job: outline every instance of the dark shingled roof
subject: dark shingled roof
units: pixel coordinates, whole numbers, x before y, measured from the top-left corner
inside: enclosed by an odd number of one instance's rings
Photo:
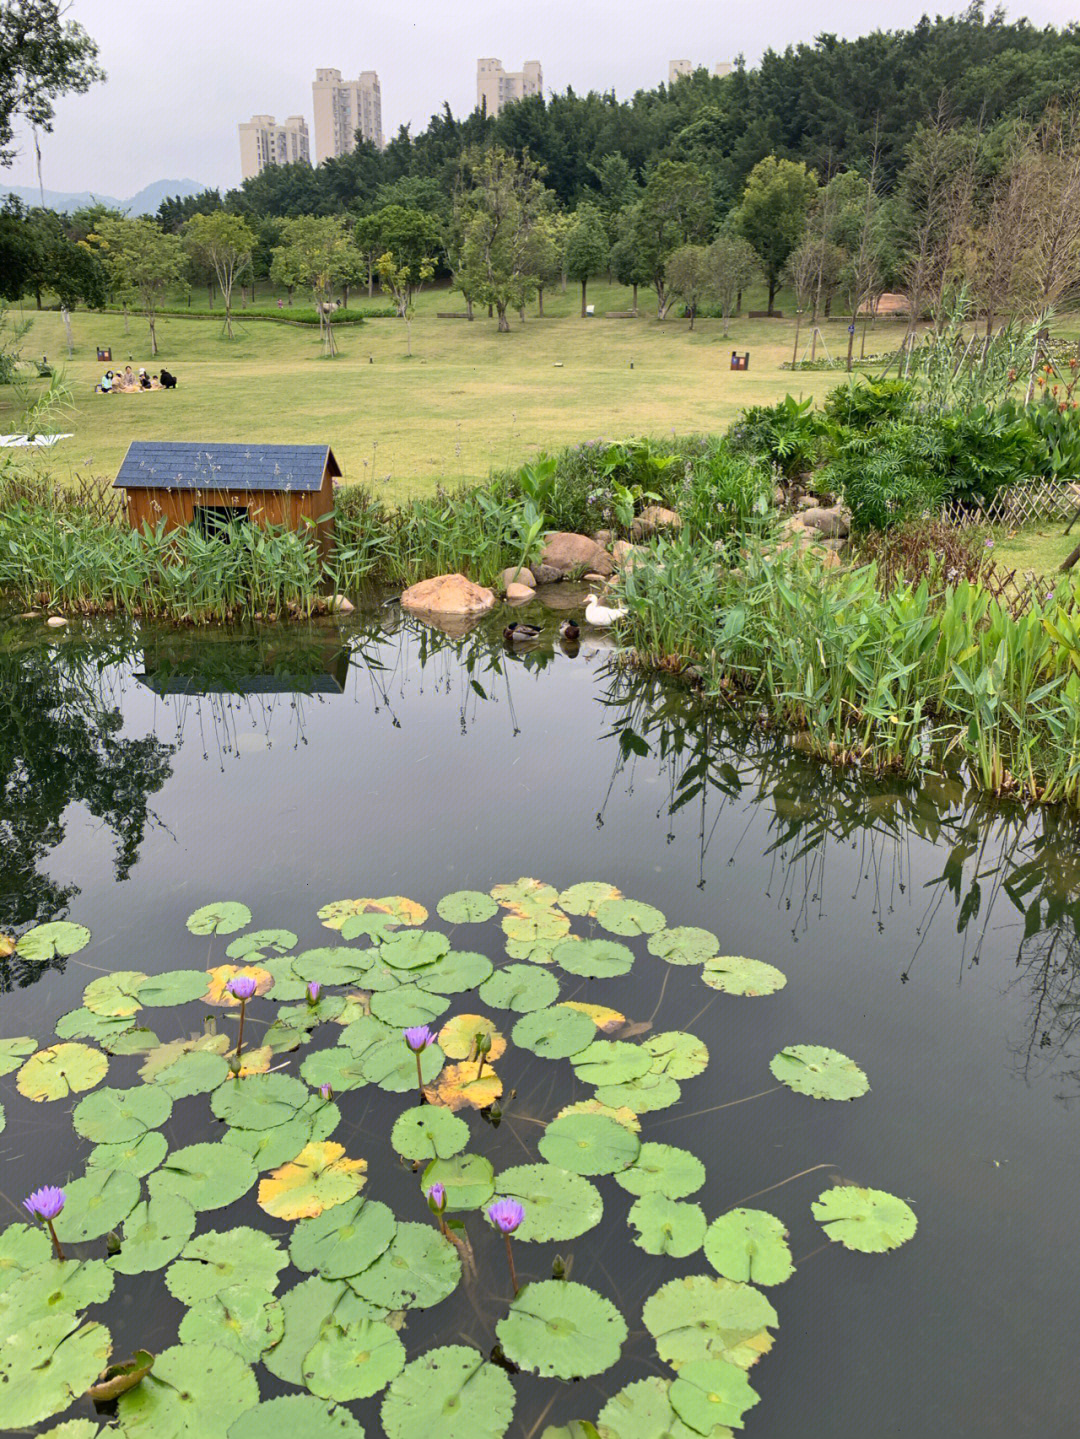
[[[327,464],[333,477],[342,474],[334,455],[327,445],[214,444],[187,442],[132,441],[122,463],[113,487],[200,490],[214,489],[240,491],[319,491]]]

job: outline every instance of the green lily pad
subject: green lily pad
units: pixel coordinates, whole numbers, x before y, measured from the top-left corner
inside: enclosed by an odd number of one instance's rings
[[[574,1239],[594,1228],[603,1217],[603,1200],[595,1186],[579,1175],[548,1163],[514,1166],[499,1174],[496,1183],[497,1196],[519,1200],[525,1209],[525,1218],[514,1234],[515,1240],[542,1242]]]
[[[157,1168],[165,1157],[168,1147],[166,1137],[156,1130],[145,1130],[133,1139],[125,1142],[107,1143],[98,1144],[87,1157],[87,1168],[98,1168],[127,1172],[138,1178],[143,1178]]]
[[[718,1425],[741,1428],[743,1414],[760,1400],[750,1384],[743,1369],[722,1359],[708,1358],[688,1362],[680,1370],[671,1387],[669,1396],[672,1407],[682,1420],[698,1434],[707,1435]]]
[[[512,1031],[512,1037],[515,1044],[544,1058],[557,1059],[580,1055],[595,1039],[596,1029],[591,1017],[579,1011],[560,1005],[528,1013],[516,1022]]]
[[[386,934],[382,940],[379,953],[380,960],[396,970],[410,970],[433,964],[450,952],[450,939],[445,935],[435,931],[424,931],[415,929]]]
[[[417,1074],[415,1057],[400,1035],[373,1043],[363,1054],[363,1070],[369,1081],[390,1092],[403,1093],[416,1090]],[[431,1044],[422,1051],[420,1057],[421,1074],[425,1085],[429,1085],[438,1077],[444,1062],[443,1052],[437,1044]]]
[[[304,982],[317,981],[323,984],[345,984],[359,981],[371,965],[373,957],[371,951],[344,946],[328,946],[309,949],[292,958],[289,962],[289,971]],[[302,994],[288,996],[288,998],[303,998]]]
[[[230,942],[226,950],[227,958],[245,961],[250,964],[274,957],[282,956],[295,948],[298,941],[297,935],[287,929],[265,929],[250,932]]]
[[[392,916],[384,913],[368,913],[357,915],[349,915],[340,922],[340,932],[343,939],[348,940],[367,938],[374,944],[378,944],[384,937],[395,929],[397,923]]]
[[[364,1431],[348,1410],[309,1395],[290,1395],[267,1400],[249,1410],[233,1423],[228,1432],[228,1439],[265,1439],[272,1435],[287,1435],[291,1439],[364,1439]]]
[[[197,1212],[223,1208],[237,1202],[256,1183],[257,1171],[251,1156],[235,1146],[219,1143],[197,1143],[171,1152],[149,1180],[150,1195],[156,1197],[177,1194],[187,1200]]]
[[[60,1313],[74,1316],[75,1312],[105,1301],[112,1292],[114,1278],[104,1261],[99,1259],[58,1261],[50,1258],[41,1264],[20,1274],[0,1295],[0,1337],[7,1336],[40,1320]]]
[[[0,1076],[5,1075],[20,1067],[24,1059],[33,1054],[37,1048],[37,1040],[28,1036],[20,1036],[0,1040]]]
[[[190,1308],[179,1326],[178,1337],[182,1343],[220,1345],[231,1350],[247,1363],[253,1363],[281,1340],[284,1330],[284,1318],[280,1304],[256,1284],[248,1282],[230,1286],[200,1301]]]
[[[342,996],[328,993],[323,991],[314,1005],[307,1001],[303,1004],[284,1004],[279,1007],[275,1024],[306,1030],[314,1030],[319,1024],[336,1020],[344,1010],[345,1002]]]
[[[146,1082],[153,1081],[161,1071],[170,1066],[181,1056],[191,1052],[206,1052],[224,1056],[232,1047],[229,1037],[225,1034],[205,1033],[197,1038],[173,1040],[160,1045],[148,1055],[146,1060],[139,1070],[140,1077]]]
[[[258,1130],[272,1128],[293,1118],[309,1099],[309,1091],[299,1079],[282,1073],[253,1074],[240,1081],[233,1081],[216,1089],[211,1100],[211,1108],[218,1118],[235,1127]]]
[[[148,1028],[139,1026],[131,1026],[101,1040],[102,1047],[111,1055],[146,1055],[159,1046],[160,1041],[156,1033]]]
[[[559,997],[559,982],[555,976],[530,964],[506,964],[479,987],[479,998],[494,1009],[510,1009],[516,1014],[527,1014],[535,1009],[545,1009]]]
[[[305,1000],[307,995],[307,982],[293,971],[293,956],[287,955],[252,962],[259,968],[270,974],[274,982],[272,991],[273,999],[282,1004]]]
[[[222,1055],[205,1050],[192,1050],[178,1054],[176,1058],[153,1074],[152,1083],[166,1092],[174,1100],[217,1090],[229,1077],[229,1068],[226,1060]],[[139,1073],[145,1077],[143,1069]],[[222,1039],[227,1036],[215,1036]]]
[[[563,910],[572,915],[595,918],[601,904],[622,899],[621,891],[612,885],[600,882],[582,882],[571,886],[558,895],[558,903]]]
[[[137,1013],[141,1006],[138,996],[139,985],[148,977],[141,971],[116,971],[97,977],[86,986],[83,996],[83,1006],[94,1013],[111,1017],[129,1017]]]
[[[61,1043],[37,1051],[29,1057],[19,1070],[16,1079],[17,1089],[27,1098],[36,1102],[60,1100],[92,1088],[104,1079],[108,1066],[107,1057],[97,1049],[78,1043]]]
[[[171,1007],[201,999],[207,989],[207,978],[205,970],[177,969],[146,977],[138,987],[137,996],[141,1005],[149,1007]]]
[[[99,1238],[120,1225],[139,1201],[140,1180],[130,1173],[91,1168],[85,1176],[65,1185],[65,1208],[53,1223],[60,1243],[77,1243]]]
[[[95,1143],[125,1143],[137,1138],[148,1130],[157,1129],[168,1121],[173,1107],[171,1096],[160,1090],[146,1085],[134,1089],[102,1088],[79,1102],[72,1113],[72,1122],[75,1132]]]
[[[417,984],[407,983],[394,990],[371,994],[371,1013],[384,1023],[398,1029],[403,1029],[432,1023],[450,1007],[451,1001],[444,996],[430,993]]]
[[[719,949],[719,938],[707,929],[690,926],[681,926],[669,929],[662,929],[650,935],[647,945],[648,952],[661,958],[670,964],[680,966],[703,964],[717,954]]]
[[[314,1275],[294,1286],[280,1298],[285,1322],[284,1336],[279,1344],[264,1357],[264,1365],[275,1377],[299,1386],[304,1384],[302,1370],[303,1360],[316,1342],[323,1327],[341,1316],[338,1322],[343,1324],[372,1315],[353,1311],[363,1310],[364,1305],[344,1281],[328,1281]]]
[[[360,1297],[390,1310],[410,1308],[427,1308],[439,1303],[457,1288],[461,1275],[461,1261],[454,1245],[442,1236],[433,1225],[399,1221],[395,1236],[388,1249],[369,1267],[350,1281],[351,1286]]]
[[[459,1154],[446,1159],[435,1159],[426,1166],[421,1184],[425,1191],[436,1183],[442,1184],[446,1192],[447,1211],[454,1212],[482,1208],[494,1195],[494,1171],[489,1159],[477,1155]]]
[[[309,1102],[292,1120],[268,1130],[246,1130],[227,1128],[221,1141],[242,1149],[251,1156],[260,1172],[276,1168],[296,1157],[309,1141],[330,1138],[340,1122],[340,1108],[332,1101],[324,1101],[320,1095],[313,1095]]]
[[[237,902],[219,902],[202,906],[187,917],[186,923],[187,929],[195,935],[231,934],[247,926],[251,921],[251,912],[244,904]]]
[[[397,1224],[392,1212],[385,1204],[357,1196],[326,1210],[319,1216],[300,1220],[294,1229],[290,1245],[292,1263],[301,1270],[318,1272],[324,1279],[343,1279],[352,1277],[368,1267],[388,1248],[395,1235]]]
[[[682,1422],[671,1407],[669,1395],[670,1381],[655,1375],[645,1379],[632,1382],[612,1396],[600,1411],[598,1425],[601,1434],[615,1436],[619,1439],[694,1439],[695,1432]],[[711,1439],[731,1439],[731,1431],[724,1426],[712,1430]]]
[[[623,936],[650,935],[664,928],[666,921],[662,912],[652,906],[629,899],[607,900],[598,906],[596,917],[598,923],[609,932]]]
[[[767,1211],[745,1208],[736,1208],[717,1218],[709,1227],[704,1242],[705,1256],[716,1271],[724,1277],[738,1282],[771,1285],[785,1282],[795,1270],[787,1240],[787,1232],[779,1219]]]
[[[615,1174],[636,1162],[641,1146],[638,1137],[619,1123],[603,1115],[578,1113],[555,1119],[548,1125],[537,1146],[544,1159],[554,1166],[582,1175]]]
[[[370,1014],[361,1014],[343,1027],[338,1040],[339,1045],[347,1048],[357,1055],[363,1055],[376,1044],[382,1041],[391,1039],[403,1045],[403,1039],[401,1033],[392,1030]]]
[[[709,960],[702,970],[702,980],[711,987],[725,993],[749,996],[769,995],[783,988],[787,982],[786,976],[778,968],[757,960],[736,956],[721,956]]]
[[[56,1313],[7,1335],[0,1347],[0,1391],[3,1395],[3,1422],[5,1429],[16,1430],[36,1424],[64,1410],[86,1390],[106,1363],[111,1345],[109,1331],[98,1323],[81,1324],[79,1319],[69,1313]]]
[[[311,1028],[284,1023],[280,1019],[276,1019],[263,1034],[263,1045],[270,1049],[272,1054],[291,1053],[310,1040]]]
[[[92,1421],[84,1418],[66,1421],[43,1433],[40,1439],[97,1439],[102,1430]]]
[[[225,1439],[233,1422],[258,1402],[258,1386],[251,1368],[232,1349],[216,1343],[192,1343],[173,1346],[156,1357],[153,1369],[138,1386],[119,1397],[118,1412],[121,1431],[131,1439],[209,1439]]]
[[[853,1060],[834,1050],[814,1045],[797,1045],[788,1047],[775,1056],[770,1063],[770,1069],[776,1078],[798,1092],[816,1099],[846,1101],[865,1094],[869,1089],[869,1082],[865,1074]]]
[[[670,1107],[678,1102],[681,1097],[681,1090],[678,1082],[669,1075],[650,1072],[636,1079],[624,1083],[599,1086],[596,1091],[596,1098],[604,1105],[614,1109],[628,1108],[638,1115]]]
[[[584,977],[599,978],[617,977],[629,972],[634,962],[633,952],[625,945],[612,940],[596,939],[567,939],[556,946],[553,952],[553,960],[566,972]]]
[[[417,986],[432,993],[447,995],[463,993],[479,987],[493,973],[493,965],[487,956],[474,952],[452,950],[435,963],[415,972],[414,978]]]
[[[520,1367],[547,1377],[570,1379],[598,1374],[616,1364],[628,1332],[623,1317],[611,1302],[588,1287],[570,1280],[550,1280],[527,1284],[511,1303],[508,1313],[495,1327],[505,1355]]]
[[[812,1205],[812,1214],[822,1225],[829,1238],[840,1243],[846,1248],[864,1253],[883,1253],[898,1247],[912,1238],[917,1229],[917,1217],[909,1205],[898,1197],[883,1191],[850,1185],[838,1185],[824,1192]]]
[[[499,906],[520,913],[532,912],[554,906],[558,900],[558,892],[550,885],[532,878],[523,877],[514,882],[494,885],[490,891],[491,896]]]
[[[194,1233],[196,1221],[195,1209],[187,1199],[171,1193],[153,1193],[150,1200],[138,1203],[124,1221],[121,1252],[109,1261],[110,1267],[123,1274],[134,1275],[162,1269],[176,1258]]]
[[[469,1346],[453,1345],[433,1349],[409,1363],[391,1383],[381,1407],[381,1423],[387,1439],[430,1439],[433,1433],[440,1439],[499,1439],[508,1431],[516,1398],[509,1376]]]
[[[239,1227],[227,1231],[207,1232],[189,1240],[165,1273],[165,1284],[171,1294],[184,1305],[191,1306],[235,1285],[245,1283],[255,1286],[266,1295],[276,1290],[280,1272],[289,1264],[289,1257],[271,1236],[251,1228]]]
[[[50,1261],[52,1254],[51,1241],[43,1228],[37,1225],[13,1223],[0,1231],[0,1296],[22,1274]]]
[[[545,954],[568,934],[570,926],[570,918],[552,909],[540,908],[524,914],[510,913],[502,918],[501,927],[507,939],[519,947],[519,957],[530,957],[535,950]]]
[[[497,912],[497,906],[493,899],[483,892],[471,890],[462,890],[450,894],[442,898],[436,906],[437,913],[444,921],[451,924],[484,922]]]
[[[79,1008],[62,1015],[56,1024],[55,1033],[61,1040],[89,1040],[106,1045],[136,1026],[132,1016],[122,1017],[97,1014],[85,1008]]]
[[[308,1055],[300,1066],[300,1072],[304,1080],[315,1089],[329,1083],[336,1094],[363,1087],[369,1081],[364,1069],[364,1056],[341,1043]],[[413,1074],[415,1083],[415,1064]]]
[[[673,1258],[684,1258],[701,1247],[706,1231],[705,1215],[699,1205],[669,1199],[661,1193],[653,1191],[636,1199],[629,1212],[628,1223],[639,1232],[634,1243],[649,1254],[667,1255]]]
[[[331,1323],[323,1328],[318,1339],[303,1361],[303,1379],[312,1393],[323,1398],[346,1402],[369,1397],[379,1392],[404,1369],[406,1358],[405,1347],[398,1335],[388,1324],[377,1320],[361,1320],[346,1326]]]
[[[395,1122],[390,1137],[393,1148],[406,1159],[416,1162],[438,1159],[447,1159],[461,1152],[469,1141],[469,1129],[465,1121],[447,1109],[430,1105],[419,1105],[402,1113]]]
[[[748,1368],[771,1344],[767,1331],[778,1324],[777,1313],[765,1295],[749,1285],[703,1275],[694,1275],[670,1280],[646,1300],[643,1310],[644,1325],[654,1337],[660,1359],[676,1368],[701,1358],[724,1358]]]
[[[653,1056],[643,1046],[625,1041],[595,1040],[572,1058],[573,1068],[579,1080],[595,1086],[625,1084],[650,1072],[653,1066]]]
[[[709,1056],[707,1046],[692,1034],[680,1031],[668,1031],[653,1035],[643,1041],[643,1046],[653,1057],[651,1068],[653,1073],[667,1075],[678,1081],[687,1080],[702,1074],[708,1065]]]
[[[641,1145],[638,1157],[633,1165],[615,1175],[616,1182],[624,1189],[638,1197],[657,1192],[672,1200],[682,1199],[701,1188],[706,1178],[705,1166],[695,1155],[685,1149],[654,1142],[646,1142]]]
[[[46,963],[58,958],[70,957],[85,948],[91,938],[91,931],[82,925],[67,921],[53,921],[33,927],[20,937],[16,945],[17,952],[22,958],[35,963]]]

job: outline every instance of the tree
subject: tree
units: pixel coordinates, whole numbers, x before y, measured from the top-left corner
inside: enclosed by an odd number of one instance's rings
[[[183,237],[185,249],[193,259],[213,273],[221,292],[225,308],[225,330],[228,338],[233,339],[231,308],[232,293],[237,278],[250,266],[256,238],[250,227],[242,217],[218,210],[213,213],[196,213],[186,224]]]
[[[583,205],[578,210],[566,236],[564,264],[568,277],[581,284],[581,317],[586,318],[586,292],[588,279],[602,270],[607,260],[608,250],[607,238],[600,213],[593,206]]]
[[[640,197],[640,188],[625,156],[617,152],[605,154],[598,164],[590,164],[589,168],[599,188],[595,203],[602,217],[609,244],[615,242],[618,237],[621,213]]]
[[[795,293],[796,323],[792,361],[793,368],[797,363],[801,323],[803,312],[813,300],[818,276],[820,250],[823,242],[817,237],[807,236],[789,253],[784,272]],[[812,319],[816,327],[816,309]]]
[[[0,8],[0,164],[10,166],[16,153],[12,144],[16,120],[22,119],[36,130],[51,131],[56,98],[65,93],[85,93],[93,83],[106,77],[97,63],[98,47],[80,24],[62,19],[67,6],[58,0],[6,0]]]
[[[709,254],[712,273],[712,286],[720,305],[723,324],[723,337],[727,339],[730,316],[735,312],[739,296],[760,275],[761,267],[757,253],[745,239],[729,227],[724,227],[709,247]]]
[[[940,317],[951,265],[969,227],[979,139],[974,131],[955,128],[943,106],[932,121],[919,125],[906,151],[908,162],[899,185],[897,216],[906,235],[903,281],[909,304],[911,333],[925,310]]]
[[[455,227],[461,237],[456,268],[456,284],[468,298],[480,300],[497,310],[499,332],[509,332],[508,307],[521,308],[538,287],[538,276],[528,268],[532,233],[549,201],[538,168],[526,153],[519,158],[497,145],[481,150],[471,149],[463,156],[459,183],[455,198]]]
[[[407,335],[407,353],[411,356],[411,322],[414,311],[414,299],[424,283],[432,278],[435,272],[435,254],[439,241],[439,226],[432,216],[420,210],[406,210],[398,206],[389,206],[381,212],[383,236],[391,247],[378,258],[376,267],[383,290],[392,296],[399,317],[406,321]]]
[[[351,264],[351,247],[342,222],[338,217],[300,216],[283,221],[280,244],[275,248],[271,274],[276,283],[308,286],[312,291],[316,310],[319,316],[326,355],[332,358],[337,352],[333,331],[334,291]]]
[[[688,329],[693,330],[698,306],[713,292],[713,271],[708,248],[698,245],[688,245],[676,250],[668,259],[666,267],[667,282],[671,293],[681,296],[689,311],[690,324]]]
[[[142,218],[106,219],[102,220],[96,232],[89,237],[89,243],[96,247],[109,274],[113,289],[140,308],[149,325],[152,357],[157,355],[156,322],[158,307],[166,290],[182,281],[185,270],[185,258],[179,237],[164,233],[153,220]]]
[[[673,297],[667,288],[665,267],[668,257],[681,246],[701,243],[708,239],[712,227],[713,213],[708,177],[696,166],[687,162],[663,160],[648,175],[640,203],[634,207],[633,242],[637,252],[637,265],[647,276],[657,295],[657,319],[664,320]]]
[[[609,252],[609,264],[615,278],[619,284],[632,287],[633,295],[632,306],[636,315],[638,307],[638,287],[651,284],[651,274],[648,264],[648,258],[639,247],[637,240],[639,229],[639,206],[633,205],[622,211],[619,218],[618,235]]]
[[[768,309],[771,313],[784,264],[801,238],[806,226],[808,210],[818,188],[816,172],[807,169],[805,163],[778,159],[771,154],[757,163],[749,175],[735,219],[737,227],[759,256],[768,286]]]
[[[538,316],[543,318],[543,298],[545,289],[558,282],[563,273],[563,257],[565,250],[565,217],[549,213],[543,213],[537,219],[530,233],[523,264],[526,270],[537,279]]]

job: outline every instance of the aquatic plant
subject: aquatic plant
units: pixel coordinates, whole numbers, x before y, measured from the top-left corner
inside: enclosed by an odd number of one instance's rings
[[[34,1191],[22,1204],[34,1219],[45,1225],[49,1232],[55,1256],[58,1260],[63,1261],[65,1256],[55,1232],[53,1222],[63,1210],[65,1203],[65,1195],[62,1189],[50,1185]]]
[[[486,1211],[487,1218],[491,1223],[504,1237],[510,1276],[515,1296],[520,1292],[514,1262],[510,1236],[520,1228],[525,1218],[525,1208],[513,1199],[500,1199],[489,1206]]]

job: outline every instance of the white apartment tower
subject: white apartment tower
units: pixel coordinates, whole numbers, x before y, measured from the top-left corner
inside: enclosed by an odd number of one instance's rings
[[[486,108],[486,113],[492,117],[497,116],[504,104],[532,95],[543,94],[543,79],[541,66],[538,61],[525,62],[522,72],[505,72],[500,60],[493,58],[480,58],[477,63],[477,108]]]
[[[239,125],[242,180],[257,176],[266,166],[298,162],[310,163],[309,136],[306,120],[301,116],[289,116],[283,124],[278,124],[272,115],[254,115],[250,121]]]
[[[692,61],[685,59],[669,60],[668,75],[668,85],[673,85],[679,78],[692,75],[697,68]],[[717,62],[713,67],[711,73],[714,78],[722,78],[732,73],[733,65],[729,62]]]
[[[376,71],[364,71],[356,81],[344,81],[338,69],[317,69],[313,85],[315,149],[318,162],[349,153],[355,148],[357,131],[368,141],[381,149],[383,145],[380,84]]]

